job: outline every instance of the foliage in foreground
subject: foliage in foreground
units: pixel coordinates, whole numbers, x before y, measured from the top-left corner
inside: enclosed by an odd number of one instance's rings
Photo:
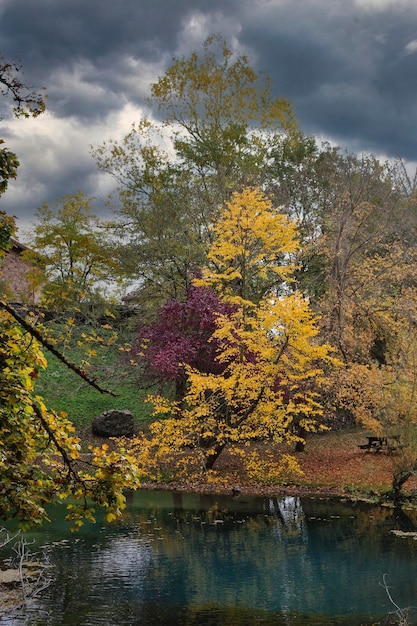
[[[70,497],[79,503],[72,504],[69,516],[77,526],[82,515],[92,518],[92,510],[87,501],[105,507],[110,519],[124,506],[123,488],[137,486],[137,473],[132,456],[123,453],[107,452],[107,446],[92,449],[88,464],[80,464],[80,441],[74,434],[74,428],[64,413],[59,414],[47,409],[41,397],[35,394],[34,382],[41,369],[46,367],[46,362],[39,345],[28,333],[21,329],[7,313],[0,312],[0,471],[2,478],[0,489],[0,516],[5,517],[15,516],[25,522],[38,523],[46,518],[45,505],[55,497],[65,500]]]
[[[13,516],[26,523],[39,523],[47,518],[45,505],[55,498],[63,500],[71,499],[68,517],[73,520],[75,528],[82,523],[82,516],[93,520],[94,504],[106,508],[108,520],[114,518],[125,504],[124,488],[138,486],[138,472],[134,457],[123,450],[109,452],[107,445],[97,448],[92,448],[88,460],[80,461],[80,441],[74,434],[74,428],[64,412],[60,414],[47,408],[42,397],[36,393],[35,382],[40,372],[47,364],[38,339],[39,333],[30,323],[13,316],[7,302],[3,300],[0,304],[0,516],[4,518]],[[1,254],[7,248],[14,226],[12,219],[1,221],[2,243]],[[77,367],[75,371],[88,380],[82,369]]]

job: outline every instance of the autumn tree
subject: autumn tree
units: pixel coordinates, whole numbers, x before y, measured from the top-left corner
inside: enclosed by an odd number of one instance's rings
[[[402,498],[401,490],[417,469],[417,450],[415,405],[417,349],[415,341],[417,293],[416,256],[416,199],[415,184],[405,171],[401,162],[381,164],[373,157],[337,156],[336,166],[331,172],[332,188],[337,195],[328,203],[322,247],[326,260],[326,292],[320,301],[323,333],[338,349],[345,366],[339,369],[333,383],[331,397],[333,406],[353,416],[355,421],[381,436],[394,435],[399,439],[391,457],[392,473],[392,496],[397,502]]]
[[[384,411],[378,396],[378,381],[382,370],[397,360],[397,347],[403,343],[398,339],[408,325],[409,309],[406,303],[414,300],[415,275],[415,200],[405,194],[399,183],[397,169],[391,165],[382,164],[372,156],[360,157],[335,153],[331,157],[332,168],[328,170],[329,190],[325,199],[321,233],[317,239],[322,261],[323,292],[314,302],[321,315],[321,330],[323,337],[338,349],[340,358],[344,361],[346,371],[339,370],[334,385],[335,397],[343,396],[342,411],[368,427],[381,422]]]
[[[94,505],[103,507],[109,520],[114,519],[125,504],[124,488],[138,485],[138,469],[135,458],[125,450],[109,452],[107,446],[91,449],[91,459],[81,464],[81,445],[67,416],[48,409],[36,390],[36,380],[47,365],[41,346],[46,347],[85,380],[103,392],[103,388],[89,377],[83,368],[70,363],[35,326],[31,318],[24,318],[5,300],[5,293],[0,293],[0,518],[13,518],[24,524],[38,524],[48,519],[45,506],[53,500],[72,500],[68,505],[68,519],[72,519],[75,528],[81,525],[83,518],[94,519]],[[14,77],[15,65],[4,63],[0,68],[0,82],[3,86],[3,95],[10,95],[16,106],[16,114],[36,115],[43,111],[43,99],[26,92],[25,86]],[[15,234],[15,220],[0,210],[0,260],[11,245],[10,238]],[[1,171],[0,194],[4,191],[10,179],[15,177],[17,164],[3,152],[0,158],[5,166]]]
[[[411,261],[414,246],[415,212],[412,198],[407,196],[397,166],[379,162],[374,156],[356,156],[324,144],[320,149],[313,139],[299,137],[297,142],[283,146],[271,166],[271,193],[276,201],[282,204],[288,214],[297,221],[297,230],[301,244],[296,283],[310,295],[314,308],[322,314],[322,330],[327,340],[339,348],[340,354],[346,362],[356,361],[369,363],[375,350],[375,345],[384,341],[384,312],[389,304],[391,284],[399,285],[402,276],[408,284],[413,271]]]
[[[250,66],[246,56],[237,57],[222,38],[211,36],[205,41],[202,58],[195,52],[188,58],[176,58],[163,77],[151,86],[151,103],[167,125],[171,125],[174,148],[180,160],[192,167],[202,182],[200,202],[207,204],[210,212],[225,201],[235,189],[237,180],[242,185],[259,183],[262,163],[267,157],[267,149],[274,145],[277,133],[292,134],[298,128],[290,103],[284,99],[272,99],[270,91],[270,80],[256,73]]]
[[[398,345],[397,334],[408,314],[404,306],[404,288],[410,298],[410,287],[415,284],[415,194],[412,180],[401,163],[381,163],[371,155],[363,156],[353,155],[324,144],[320,148],[313,138],[299,136],[296,141],[282,143],[271,162],[271,175],[267,192],[297,221],[297,231],[301,244],[295,285],[309,295],[313,308],[321,314],[320,328],[322,338],[337,348],[347,371],[339,370],[328,403],[336,408],[342,419],[355,419],[369,427],[381,412],[372,389],[380,367],[391,361],[390,351]]]
[[[241,193],[235,193],[225,207],[213,229],[213,241],[208,254],[208,265],[196,284],[215,289],[221,299],[235,309],[231,315],[218,315],[213,338],[222,346],[216,358],[223,368],[220,372],[201,372],[191,367],[186,368],[189,385],[184,404],[180,407],[160,399],[155,399],[156,412],[171,411],[172,417],[152,425],[153,434],[164,449],[187,447],[193,449],[205,469],[211,469],[226,446],[240,444],[254,440],[285,441],[297,439],[291,428],[294,419],[301,416],[306,430],[315,430],[322,415],[317,393],[323,373],[323,364],[330,363],[329,348],[318,341],[316,321],[303,294],[288,289],[294,272],[293,257],[298,245],[295,235],[295,224],[274,208],[269,200],[258,189],[246,189]]]
[[[33,229],[33,235],[30,243],[32,250],[25,252],[25,257],[45,271],[39,278],[43,288],[44,303],[51,308],[58,311],[84,308],[86,310],[90,307],[105,302],[104,294],[111,278],[116,276],[116,264],[113,260],[109,245],[106,240],[106,230],[104,222],[98,219],[93,212],[93,198],[87,198],[82,191],[60,198],[52,207],[45,203],[35,213],[37,220]]]
[[[353,155],[335,160],[331,178],[332,190],[323,218],[323,230],[322,247],[328,259],[326,277],[328,288],[322,302],[322,311],[326,306],[326,333],[339,348],[345,360],[366,362],[369,358],[373,341],[384,337],[384,328],[382,306],[387,295],[389,299],[389,282],[403,265],[408,252],[403,237],[409,227],[408,218],[408,208],[396,190],[393,178],[386,169],[373,157],[358,158]]]
[[[224,368],[216,358],[220,348],[219,343],[212,337],[216,327],[216,319],[219,314],[226,315],[233,313],[233,306],[222,301],[213,289],[191,285],[187,291],[184,299],[170,299],[157,310],[156,318],[145,324],[139,322],[138,334],[135,341],[128,351],[129,360],[138,370],[137,381],[140,386],[175,384],[175,400],[182,401],[187,389],[187,381],[186,366],[192,367],[203,373],[218,372]]]
[[[148,302],[153,297],[159,305],[169,297],[182,297],[190,284],[195,270],[202,265],[212,236],[211,225],[224,201],[230,199],[231,194],[247,185],[262,185],[271,149],[284,136],[291,136],[298,127],[288,100],[271,98],[269,80],[252,69],[246,56],[237,56],[221,37],[209,37],[204,44],[202,55],[194,53],[188,57],[176,58],[163,76],[151,86],[150,106],[162,123],[144,119],[133,125],[130,133],[120,142],[110,141],[94,151],[100,169],[111,174],[118,183],[119,214],[124,242],[120,252],[128,272],[142,282],[138,295]]]
[[[45,96],[41,90],[36,90],[29,87],[20,79],[19,74],[23,69],[17,61],[8,61],[0,53],[0,98],[2,112],[0,118],[1,120],[7,108],[12,108],[16,117],[36,117],[45,111]],[[16,179],[19,162],[16,155],[4,146],[0,150],[0,196],[6,191],[10,180]],[[10,238],[15,229],[15,220],[4,212],[0,210],[0,251],[4,252],[10,245]],[[4,140],[0,138],[0,145],[5,144]]]

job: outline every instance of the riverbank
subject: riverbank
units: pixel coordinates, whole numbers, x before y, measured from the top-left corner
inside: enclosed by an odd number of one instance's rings
[[[219,459],[215,480],[210,480],[203,476],[198,479],[178,481],[174,479],[163,482],[145,482],[141,485],[142,489],[165,490],[204,494],[213,494],[237,496],[254,495],[269,497],[277,497],[285,495],[344,499],[352,501],[361,500],[379,501],[382,495],[391,488],[394,457],[382,452],[366,452],[358,447],[366,441],[367,431],[356,429],[352,431],[339,431],[310,435],[303,452],[294,452],[294,446],[279,445],[274,447],[266,444],[255,444],[261,458],[264,451],[271,452],[278,463],[283,454],[294,454],[303,473],[284,478],[278,484],[264,480],[248,480],[237,459],[224,451]],[[17,570],[3,571],[3,580],[0,576],[0,604],[4,614],[22,604],[22,595]],[[84,445],[102,445],[106,440],[92,435],[90,428],[80,433]],[[405,493],[417,492],[417,479],[411,478],[406,486]]]
[[[247,494],[273,496],[285,494],[294,495],[306,495],[377,499],[391,488],[393,468],[396,457],[385,452],[366,452],[358,446],[364,443],[369,432],[360,429],[345,431],[330,431],[325,433],[309,435],[304,452],[294,452],[294,446],[262,444],[256,444],[256,449],[260,457],[267,451],[278,463],[283,454],[290,454],[295,457],[301,469],[301,473],[282,477],[278,483],[260,478],[256,480],[248,478],[242,470],[239,460],[224,451],[216,463],[216,477],[207,479],[204,475],[198,479],[177,481],[174,476],[163,482],[142,484],[145,489],[166,489],[206,493]],[[410,478],[404,489],[404,493],[409,494],[417,490],[417,478]],[[91,443],[100,445],[101,440],[92,438]]]

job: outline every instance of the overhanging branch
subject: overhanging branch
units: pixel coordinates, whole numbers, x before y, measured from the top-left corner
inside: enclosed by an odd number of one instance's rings
[[[94,379],[90,378],[82,368],[70,361],[47,339],[42,334],[42,333],[26,320],[9,304],[2,300],[0,302],[0,306],[4,309],[33,337],[39,341],[39,343],[55,356],[64,364],[90,385],[101,393],[110,395],[115,397],[117,396],[113,392],[102,387]]]

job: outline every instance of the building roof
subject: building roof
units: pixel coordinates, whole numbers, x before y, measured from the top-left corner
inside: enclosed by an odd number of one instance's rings
[[[21,243],[12,237],[11,236],[10,240],[12,244],[12,248],[15,248],[21,251],[29,250],[29,247],[24,244]]]

